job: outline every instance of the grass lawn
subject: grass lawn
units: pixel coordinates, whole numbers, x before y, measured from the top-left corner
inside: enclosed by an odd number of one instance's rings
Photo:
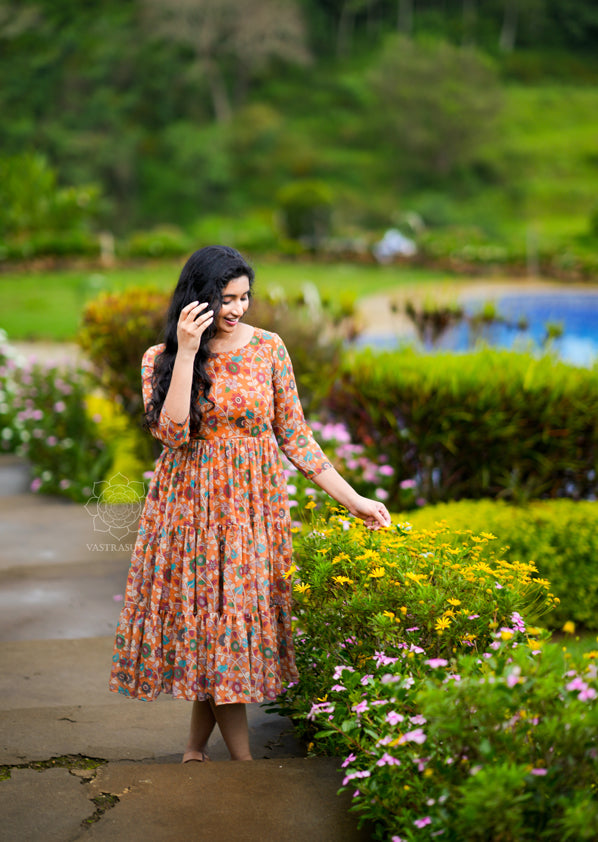
[[[28,340],[71,341],[76,336],[85,303],[104,291],[120,290],[134,286],[152,286],[168,290],[173,289],[184,260],[164,261],[134,266],[123,266],[108,270],[78,269],[32,272],[13,272],[0,275],[0,328],[5,330],[10,340]],[[346,264],[288,263],[255,260],[256,292],[276,286],[283,289],[290,295],[301,290],[304,283],[311,282],[317,287],[322,297],[339,297],[353,299],[378,292],[393,291],[400,287],[436,284],[447,280],[446,273],[408,267]]]

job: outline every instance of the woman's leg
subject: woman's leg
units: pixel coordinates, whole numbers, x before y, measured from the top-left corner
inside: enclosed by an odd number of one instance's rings
[[[188,743],[183,758],[183,762],[187,762],[192,760],[201,761],[208,759],[205,753],[205,748],[216,723],[216,721],[210,701],[195,701],[193,702]]]
[[[243,702],[217,705],[212,704],[212,711],[231,756],[231,760],[247,761],[252,759],[249,744],[249,735],[246,711],[246,706]]]

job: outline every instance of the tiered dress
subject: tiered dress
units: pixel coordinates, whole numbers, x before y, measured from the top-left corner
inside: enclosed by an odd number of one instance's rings
[[[297,679],[291,629],[291,582],[286,578],[291,562],[290,520],[285,474],[277,444],[300,471],[311,479],[330,465],[305,422],[288,353],[279,336],[255,328],[250,342],[239,350],[217,354],[208,361],[213,409],[207,405],[199,435],[190,435],[189,422],[176,423],[163,412],[153,433],[165,445],[159,457],[142,514],[115,640],[110,690],[149,701],[163,691],[188,700],[212,698],[217,704],[273,700],[282,690],[284,681]],[[159,345],[146,350],[142,365],[143,395],[146,406],[151,396],[151,380],[155,359],[165,346]]]

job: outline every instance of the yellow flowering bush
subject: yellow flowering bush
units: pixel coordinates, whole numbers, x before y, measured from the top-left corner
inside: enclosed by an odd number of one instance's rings
[[[386,651],[406,644],[423,648],[432,656],[449,656],[459,650],[482,650],[490,643],[493,629],[506,625],[513,612],[524,612],[534,620],[554,606],[555,600],[546,581],[537,577],[537,570],[532,562],[507,561],[500,553],[492,534],[468,535],[457,546],[447,525],[415,532],[406,523],[384,530],[373,531],[333,509],[329,519],[315,518],[309,529],[296,544],[296,563],[292,572],[299,631],[330,654],[350,650],[352,659],[359,655],[367,657],[382,646]]]

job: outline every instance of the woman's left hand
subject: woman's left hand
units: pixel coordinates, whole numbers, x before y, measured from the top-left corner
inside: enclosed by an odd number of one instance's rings
[[[366,526],[371,529],[386,528],[392,525],[390,515],[386,507],[382,502],[358,496],[348,508],[351,514],[363,520]]]

